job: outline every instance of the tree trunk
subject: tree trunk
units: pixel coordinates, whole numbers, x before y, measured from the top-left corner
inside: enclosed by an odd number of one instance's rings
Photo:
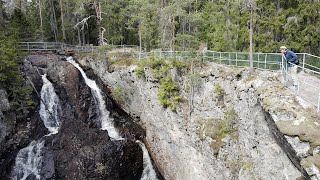
[[[55,40],[55,42],[57,42],[58,32],[57,22],[55,9],[54,5],[53,0],[50,0],[50,4],[52,11],[51,26],[52,30],[54,34]]]
[[[86,44],[85,37],[85,29],[83,27],[82,32],[82,45],[85,45]]]
[[[41,41],[45,40],[44,39],[43,24],[42,9],[41,4],[41,0],[38,0],[39,9],[40,23],[41,38]]]
[[[80,29],[77,30],[78,34],[78,45],[81,45],[81,34]]]
[[[253,68],[253,8],[251,4],[250,7],[250,28],[249,32],[250,38],[250,69],[252,72]]]
[[[141,23],[143,22],[140,22],[139,25],[139,47],[140,45],[139,50],[141,54],[142,51],[142,34],[141,30],[142,32],[141,27]]]
[[[99,45],[103,45],[104,43],[104,41],[102,31],[102,15],[101,4],[101,0],[98,0],[98,2],[95,2],[96,17],[97,19],[98,35],[98,43]]]
[[[65,30],[64,21],[64,15],[63,6],[63,2],[62,1],[64,0],[60,0],[60,5],[61,19],[62,34],[63,35],[62,42],[65,42],[66,38]],[[80,43],[81,45],[81,40]]]
[[[173,15],[172,20],[172,25],[171,40],[171,51],[175,51],[175,29],[176,31],[175,24],[175,18]]]

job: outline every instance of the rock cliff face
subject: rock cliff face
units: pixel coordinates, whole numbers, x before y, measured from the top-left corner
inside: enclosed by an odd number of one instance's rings
[[[105,94],[106,104],[110,113],[120,130],[121,134],[127,140],[119,141],[114,141],[109,138],[107,131],[100,130],[100,123],[97,122],[97,109],[95,101],[88,86],[85,83],[77,69],[69,63],[54,55],[33,55],[27,57],[24,66],[25,75],[31,81],[38,93],[41,91],[42,82],[40,75],[46,73],[49,79],[53,84],[60,101],[61,108],[59,115],[62,123],[58,133],[50,136],[45,136],[48,132],[39,116],[39,106],[25,122],[19,123],[21,127],[14,127],[16,134],[9,134],[5,131],[1,131],[0,136],[1,147],[0,152],[1,161],[0,166],[0,179],[10,179],[10,175],[15,161],[15,157],[20,149],[25,147],[33,140],[43,140],[45,143],[43,150],[44,160],[41,170],[41,179],[139,179],[143,171],[142,151],[135,140],[143,138],[145,133],[125,112],[113,105],[112,101]],[[7,116],[0,113],[0,128],[6,130],[7,124],[3,125]],[[1,98],[0,107],[2,113],[8,109],[7,102]],[[0,96],[6,97],[6,92],[0,91]],[[104,85],[100,83],[101,89],[104,89]]]
[[[183,100],[178,106],[176,112],[161,106],[158,99],[159,83],[155,78],[150,68],[145,68],[145,78],[140,78],[135,75],[136,66],[113,68],[112,72],[108,70],[108,62],[89,58],[83,58],[78,61],[84,66],[90,67],[112,91],[122,88],[123,96],[121,106],[133,117],[137,117],[138,122],[146,131],[146,143],[155,162],[165,179],[298,179],[304,177],[308,179],[320,179],[319,172],[319,154],[320,116],[313,110],[304,108],[300,105],[295,96],[280,83],[281,77],[280,73],[263,71],[252,74],[246,69],[233,68],[222,66],[212,63],[207,63],[203,66],[195,67],[194,71],[198,76],[196,85],[190,90],[190,77],[181,75],[175,68],[170,71],[174,81],[179,84]]]

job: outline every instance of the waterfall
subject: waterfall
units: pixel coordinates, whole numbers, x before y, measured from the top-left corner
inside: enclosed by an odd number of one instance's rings
[[[141,148],[143,152],[143,165],[144,169],[141,178],[141,180],[157,180],[156,173],[154,169],[153,168],[151,160],[147,150],[145,146],[141,141],[137,140],[136,142]]]
[[[41,100],[40,109],[39,113],[41,118],[44,123],[45,127],[49,130],[50,134],[49,135],[58,133],[59,126],[60,124],[60,120],[58,114],[58,110],[60,109],[59,104],[59,99],[57,95],[54,90],[54,88],[51,82],[47,79],[46,74],[44,74],[43,76],[42,74],[43,85],[41,91]]]
[[[98,105],[100,113],[100,117],[99,118],[101,122],[101,129],[103,130],[107,130],[108,132],[109,137],[110,137],[116,140],[120,140],[123,139],[119,134],[116,128],[114,127],[113,120],[109,115],[110,114],[109,111],[107,111],[104,98],[103,99],[102,93],[100,89],[97,85],[96,82],[88,78],[86,74],[80,66],[74,61],[72,57],[68,57],[67,60],[70,63],[78,69],[83,77],[85,81],[85,82],[89,87],[90,88],[93,95],[96,99],[98,101]]]
[[[15,161],[14,174],[13,179],[17,180],[36,179],[40,180],[40,171],[42,166],[43,158],[42,153],[42,149],[44,146],[44,141],[32,141],[27,147],[20,150],[17,156]]]
[[[13,168],[12,179],[18,180],[35,179],[40,180],[41,176],[40,177],[40,173],[43,163],[43,152],[42,150],[44,146],[45,141],[41,139],[37,141],[32,141],[28,146],[24,148],[19,151],[15,160],[15,167]],[[46,75],[42,75],[43,85],[41,91],[41,99],[39,115],[48,131],[51,132],[47,136],[58,133],[60,122],[58,112],[60,108],[59,103],[59,99],[57,95],[54,90],[52,83],[47,79]]]

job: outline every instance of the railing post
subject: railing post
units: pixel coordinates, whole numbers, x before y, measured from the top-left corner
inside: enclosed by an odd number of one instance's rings
[[[93,44],[90,44],[91,48],[91,52],[93,53],[94,52],[93,48]]]
[[[30,47],[29,42],[27,42],[27,47],[29,53],[30,51]]]
[[[267,54],[265,54],[265,69],[267,69]]]
[[[286,84],[287,81],[286,72],[285,68],[286,70],[284,62],[284,55],[280,56],[282,57],[282,64],[281,62],[282,66],[282,73],[284,78],[285,84],[286,86],[287,82]]]
[[[237,62],[238,58],[238,54],[237,56],[238,53],[236,51],[236,66],[238,66]]]
[[[303,68],[303,73],[305,70],[305,63],[306,57],[306,53],[304,53],[303,56],[303,66],[302,64]]]
[[[219,51],[220,55],[220,65],[221,63],[222,57],[222,53],[220,52]]]
[[[257,54],[258,56],[257,68],[259,69],[260,63],[260,57],[259,59],[260,55],[259,53]]]
[[[213,51],[212,57],[213,63],[214,61],[214,53]]]

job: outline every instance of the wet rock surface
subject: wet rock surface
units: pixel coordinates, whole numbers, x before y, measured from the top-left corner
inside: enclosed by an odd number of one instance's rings
[[[143,138],[145,133],[125,112],[113,105],[112,101],[105,95],[107,106],[122,134],[127,139],[120,141],[115,141],[109,138],[107,131],[100,130],[100,123],[97,119],[98,113],[95,100],[77,69],[60,57],[53,55],[32,55],[27,57],[24,67],[25,73],[33,84],[39,93],[41,90],[42,83],[40,75],[46,73],[49,80],[53,83],[56,93],[59,97],[61,104],[61,108],[59,115],[62,123],[58,133],[50,136],[43,136],[48,132],[39,116],[38,109],[24,122],[19,124],[20,127],[16,133],[6,137],[5,146],[1,143],[0,154],[0,179],[9,179],[14,163],[15,157],[20,149],[24,148],[33,140],[45,140],[45,146],[42,151],[44,158],[43,166],[41,170],[41,175],[42,179],[139,179],[143,170],[142,157],[142,152],[139,146],[135,142],[136,138]],[[29,177],[26,179],[32,179],[35,177]],[[101,85],[101,89],[105,88]]]

